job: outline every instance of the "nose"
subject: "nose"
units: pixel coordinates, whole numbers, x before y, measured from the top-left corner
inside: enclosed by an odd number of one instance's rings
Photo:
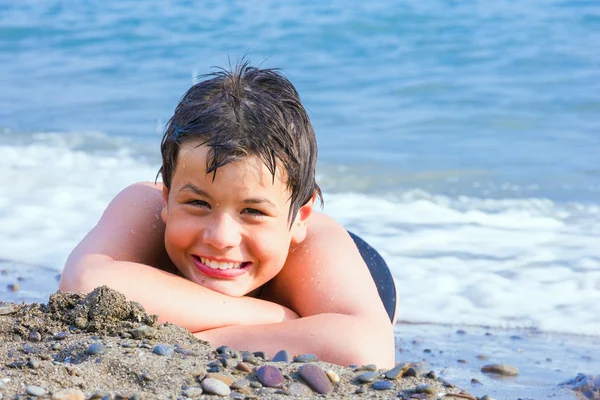
[[[239,224],[229,215],[225,213],[220,213],[214,217],[209,225],[203,230],[203,238],[204,242],[220,250],[238,246],[241,241],[241,234]]]

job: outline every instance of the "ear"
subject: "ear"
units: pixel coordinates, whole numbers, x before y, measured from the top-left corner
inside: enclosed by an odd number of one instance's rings
[[[165,184],[163,183],[162,193],[163,207],[161,211],[161,218],[163,222],[163,223],[167,224],[168,208],[168,198],[169,190]]]
[[[299,209],[292,227],[292,243],[298,244],[302,242],[306,237],[308,228],[308,223],[312,214],[314,205],[316,198],[317,194],[316,190],[311,199],[306,203]]]

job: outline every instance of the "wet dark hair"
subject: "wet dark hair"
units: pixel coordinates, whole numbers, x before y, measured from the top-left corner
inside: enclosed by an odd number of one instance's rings
[[[231,162],[243,159],[249,155],[254,155],[261,159],[275,179],[277,164],[283,167],[287,176],[287,188],[291,194],[291,205],[287,219],[292,222],[301,206],[307,203],[316,192],[322,201],[322,193],[315,179],[315,174],[318,151],[314,132],[308,116],[292,83],[276,69],[261,69],[250,66],[248,61],[242,61],[232,71],[219,68],[216,72],[201,76],[202,81],[191,87],[183,97],[168,123],[161,143],[162,165],[159,171],[165,186],[169,189],[176,166],[180,146],[185,142],[198,141],[198,145],[207,145],[210,149],[208,154],[206,171],[215,177],[218,168]]]

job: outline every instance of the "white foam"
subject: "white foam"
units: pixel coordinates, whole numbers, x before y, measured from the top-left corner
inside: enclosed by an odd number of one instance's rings
[[[415,322],[462,323],[501,326],[535,327],[546,330],[600,335],[600,313],[596,310],[600,300],[600,209],[598,205],[558,204],[546,199],[513,199],[495,200],[464,197],[452,198],[414,190],[398,196],[386,198],[354,193],[325,194],[327,212],[378,249],[387,261],[396,279],[400,294],[400,319]],[[128,147],[103,154],[80,151],[70,140],[35,140],[28,144],[0,146],[0,235],[0,258],[45,265],[60,270],[70,251],[94,225],[110,200],[123,188],[134,182],[153,180],[159,167],[133,157]]]

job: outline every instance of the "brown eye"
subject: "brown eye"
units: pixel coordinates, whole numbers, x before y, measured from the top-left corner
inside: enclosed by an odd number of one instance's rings
[[[252,208],[245,208],[243,211],[243,213],[252,215],[253,216],[265,216],[266,214],[259,210]]]
[[[202,200],[191,200],[186,203],[196,207],[203,207],[210,208],[210,205],[206,202]]]

